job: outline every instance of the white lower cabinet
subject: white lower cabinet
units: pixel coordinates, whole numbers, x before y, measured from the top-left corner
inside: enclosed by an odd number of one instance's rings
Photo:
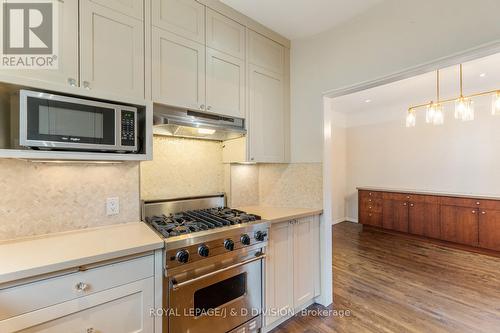
[[[5,333],[15,332],[32,333],[66,333],[70,332],[95,333],[123,333],[132,332],[151,333],[155,331],[154,324],[154,317],[150,316],[150,309],[154,308],[154,284],[153,255],[94,268],[84,271],[46,279],[0,290],[0,311],[4,314],[0,323],[0,332]]]
[[[267,249],[266,266],[265,307],[267,312],[265,318],[265,325],[268,330],[280,323],[287,318],[293,310],[297,311],[312,303],[315,297],[319,295],[319,216],[311,216],[303,218],[274,224],[270,227],[269,244]]]

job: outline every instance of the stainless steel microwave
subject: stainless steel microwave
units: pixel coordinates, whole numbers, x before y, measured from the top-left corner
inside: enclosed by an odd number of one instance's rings
[[[137,139],[137,108],[129,106],[108,103],[97,101],[26,90],[19,90],[19,117],[18,130],[19,146],[37,149],[72,150],[89,151],[136,152],[138,144]]]

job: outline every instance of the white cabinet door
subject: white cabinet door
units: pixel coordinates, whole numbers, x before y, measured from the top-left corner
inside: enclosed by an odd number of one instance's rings
[[[221,51],[238,58],[245,59],[245,26],[244,26],[229,18],[214,11],[209,8],[206,8],[206,42],[208,47]]]
[[[284,101],[284,81],[283,76],[271,71],[254,65],[250,65],[249,76],[249,106],[248,119],[249,123],[250,159],[253,162],[282,163],[285,162],[285,124]]]
[[[182,107],[192,109],[205,110],[205,46],[157,28],[153,27],[152,59],[153,65],[152,81],[153,101],[159,103],[178,107]]]
[[[103,6],[105,6],[122,13],[136,18],[144,21],[143,13],[144,1],[142,0],[91,0]]]
[[[59,25],[58,46],[58,68],[54,70],[42,69],[35,70],[5,69],[0,70],[0,76],[4,75],[16,77],[27,78],[39,82],[32,85],[44,88],[44,82],[67,86],[70,85],[78,85],[78,65],[79,61],[78,52],[78,0],[68,0],[66,1],[53,1],[58,7]]]
[[[206,68],[206,102],[208,111],[227,116],[245,118],[245,62],[240,59],[212,49],[208,48],[206,50],[207,63]]]
[[[314,230],[314,221],[313,217],[307,217],[295,221],[293,225],[293,257],[294,265],[293,282],[294,308],[298,308],[306,303],[311,301],[314,297],[315,288],[315,280],[316,276],[315,271],[315,254],[314,247],[318,245],[314,240],[315,231]]]
[[[80,9],[81,77],[81,85],[85,88],[103,92],[144,98],[144,34],[143,21],[99,5],[90,0],[82,0]]]
[[[249,31],[249,62],[256,65],[277,73],[284,74],[285,53],[284,47],[270,39],[253,31]]]
[[[145,279],[97,293],[89,296],[66,302],[8,319],[0,322],[0,332],[45,333],[91,332],[98,333],[152,333],[154,329],[153,317],[149,316],[149,311],[154,305],[154,284],[153,277]]]
[[[153,0],[152,7],[152,16],[153,26],[159,27],[202,44],[205,44],[205,6],[194,0]]]
[[[271,225],[269,239],[269,243],[266,252],[266,265],[265,308],[274,311],[278,311],[277,316],[267,315],[265,325],[268,326],[280,318],[279,313],[281,312],[285,313],[293,308],[293,303],[293,264],[292,260],[293,248],[292,244],[293,240],[292,226],[289,221]]]

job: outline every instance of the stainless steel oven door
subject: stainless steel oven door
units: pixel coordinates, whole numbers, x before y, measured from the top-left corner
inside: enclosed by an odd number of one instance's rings
[[[169,278],[168,305],[169,309],[168,324],[168,333],[181,333],[185,332],[194,333],[221,333],[228,332],[259,316],[262,308],[262,268],[264,255],[255,256],[255,253],[243,260],[210,270],[207,267],[184,273]],[[255,329],[256,333],[261,325]],[[260,319],[255,321],[260,323]]]

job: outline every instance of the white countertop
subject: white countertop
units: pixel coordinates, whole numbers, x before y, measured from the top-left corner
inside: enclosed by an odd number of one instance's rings
[[[500,196],[484,194],[463,193],[445,192],[426,190],[404,189],[399,189],[379,187],[372,187],[366,186],[364,187],[357,187],[358,190],[362,190],[371,191],[402,193],[428,195],[442,196],[457,197],[461,197],[482,199],[499,200]]]
[[[262,206],[245,206],[236,208],[244,211],[248,213],[259,215],[262,219],[270,221],[271,223],[275,223],[295,219],[316,215],[319,215],[323,213],[322,209],[296,208],[272,207]]]
[[[143,222],[135,222],[95,228],[40,236],[0,242],[0,284],[26,278],[94,263],[162,248],[164,244],[163,240]]]

